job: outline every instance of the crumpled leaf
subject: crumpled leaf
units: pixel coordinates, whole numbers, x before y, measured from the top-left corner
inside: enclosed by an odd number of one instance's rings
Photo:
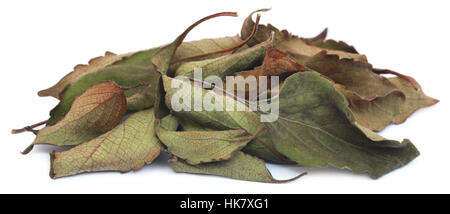
[[[377,178],[389,172],[406,164],[420,154],[409,140],[405,140],[401,143],[390,140],[383,140],[374,133],[367,134],[368,130],[362,131],[356,124],[344,96],[335,89],[333,84],[313,72],[295,73],[287,78],[280,91],[279,97],[280,107],[280,115],[278,120],[272,123],[266,123],[274,140],[275,149],[305,167],[325,167],[329,165],[340,168],[345,168],[357,173],[368,172],[372,178]]]
[[[229,130],[242,129],[246,131],[251,135],[255,135],[265,128],[265,125],[260,121],[260,117],[254,112],[250,111],[248,107],[238,101],[235,108],[241,108],[245,111],[226,110],[220,111],[200,111],[188,110],[172,111],[172,114],[179,118],[184,118],[181,120],[190,120],[204,127],[216,130]],[[209,91],[202,88],[196,84],[191,83],[191,90],[183,90],[183,88],[171,88],[172,81],[179,82],[176,84],[180,85],[184,82],[178,79],[174,79],[163,75],[164,88],[166,92],[165,99],[165,103],[169,109],[173,110],[171,100],[177,92],[177,96],[187,97],[191,97],[191,103],[186,102],[181,104],[185,110],[187,106],[194,106],[194,93],[198,93],[202,92],[203,97],[201,99],[209,93],[215,93],[215,100],[223,100],[224,106],[228,103],[235,103],[234,99],[221,93],[216,93],[213,91]],[[265,131],[261,133],[243,149],[246,152],[272,162],[287,162],[281,155],[273,149],[272,141],[269,136],[269,133]],[[209,108],[214,109],[211,107],[204,107]]]
[[[55,125],[45,127],[39,131],[32,145],[39,144],[50,144],[60,146],[77,145],[92,139],[103,133],[107,132],[116,126],[120,121],[126,112],[126,100],[123,89],[113,82],[100,82],[90,87],[80,96],[75,100],[73,106],[65,117]]]
[[[240,76],[244,78],[244,79],[251,76],[256,77],[257,86],[254,90],[258,92],[255,94],[262,92],[266,90],[270,90],[271,83],[270,78],[267,78],[267,88],[263,89],[259,88],[260,84],[260,80],[258,77],[266,76],[267,77],[274,76],[278,76],[280,81],[285,81],[283,80],[294,73],[299,72],[310,71],[309,69],[302,65],[296,62],[296,60],[291,57],[287,54],[275,48],[270,48],[265,54],[263,62],[261,66],[255,67],[252,70],[237,72],[234,75],[235,77]],[[245,96],[248,97],[249,92],[250,88],[247,86],[245,89]],[[235,89],[238,91],[240,89]]]
[[[50,177],[55,178],[77,174],[85,172],[104,171],[115,171],[126,172],[130,170],[137,171],[146,164],[150,164],[160,153],[164,148],[159,142],[155,134],[154,127],[154,114],[153,109],[148,109],[136,113],[132,115],[121,124],[110,131],[98,137],[64,152],[50,152],[51,164]]]
[[[351,59],[339,59],[339,57],[335,55],[330,55],[324,52],[320,52],[314,56],[306,59],[302,64],[311,69],[333,80],[335,83],[343,85],[348,90],[353,92],[362,99],[370,101],[379,97],[383,97],[392,93],[397,93],[398,96],[404,96],[398,88],[386,78],[372,72],[372,65],[368,63],[355,61]]]
[[[338,87],[343,94],[348,98],[350,107],[358,123],[372,130],[378,131],[382,130],[391,123],[398,124],[402,123],[412,114],[418,109],[430,106],[435,104],[439,101],[424,94],[423,90],[419,87],[417,91],[410,82],[398,77],[387,79],[404,93],[404,97],[396,93],[390,94],[384,97],[381,97],[371,101],[364,100],[355,95],[351,92],[342,87]]]
[[[115,65],[113,66],[109,66],[96,72],[85,75],[72,85],[68,86],[61,98],[60,102],[50,113],[51,116],[47,124],[52,125],[61,120],[71,107],[73,102],[77,96],[81,95],[85,90],[95,83],[103,81],[113,81],[122,87],[129,87],[148,82],[149,86],[142,86],[128,91],[124,94],[130,99],[130,105],[129,110],[139,110],[151,107],[153,105],[156,88],[156,82],[158,79],[160,74],[153,69],[148,67],[125,65]],[[146,100],[142,100],[136,101],[137,96],[143,96],[147,98]]]
[[[294,73],[301,71],[307,71],[308,69],[304,66],[299,64],[291,57],[287,54],[275,48],[270,48],[265,54],[263,62],[261,66],[256,67],[251,70],[238,72],[233,75],[236,76],[243,76],[244,78],[249,76],[253,76],[257,77],[262,76],[280,76],[280,79],[284,79],[281,77],[286,77]]]
[[[187,173],[202,174],[215,175],[227,177],[235,179],[260,182],[273,183],[288,182],[296,179],[304,175],[304,173],[292,179],[286,180],[278,180],[274,179],[269,171],[266,167],[264,161],[256,157],[246,154],[242,152],[238,152],[229,160],[217,162],[199,164],[195,165],[191,165],[180,160],[175,157],[169,160],[169,164],[175,172],[181,173],[183,172]]]
[[[258,25],[258,31],[249,42],[248,45],[251,46],[258,44],[270,38],[273,31],[274,35],[273,42],[275,48],[287,52],[289,52],[303,56],[312,56],[322,51],[326,51],[328,54],[332,54],[337,55],[341,58],[348,58],[353,59],[357,61],[367,62],[367,59],[365,55],[356,54],[338,50],[331,50],[322,48],[312,45],[308,44],[308,41],[302,38],[300,38],[291,34],[285,30],[280,31],[275,27],[269,24],[267,26],[263,25]],[[241,31],[241,38],[247,38],[250,34],[252,28],[255,23],[252,19],[252,15],[257,12],[262,12],[270,10],[268,9],[262,9],[253,12],[246,18],[243,24]]]
[[[157,128],[157,134],[162,143],[166,145],[170,150],[171,153],[191,164],[198,164],[231,159],[232,154],[242,149],[247,143],[253,139],[253,136],[249,135],[246,131],[242,130],[212,131],[169,131],[163,128]]]
[[[237,53],[216,58],[198,61],[189,62],[182,65],[178,68],[176,72],[176,76],[194,77],[194,68],[202,68],[202,77],[203,79],[209,76],[215,75],[223,79],[227,76],[233,75],[236,72],[248,69],[253,67],[261,63],[267,50],[269,45],[268,41],[262,43]]]

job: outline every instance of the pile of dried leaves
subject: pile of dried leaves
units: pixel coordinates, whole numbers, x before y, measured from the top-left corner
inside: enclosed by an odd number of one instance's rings
[[[273,178],[265,165],[265,161],[277,163],[296,164],[307,167],[325,167],[329,165],[340,168],[345,168],[357,173],[367,172],[374,179],[408,163],[420,154],[412,143],[406,139],[401,142],[386,139],[373,132],[381,130],[391,123],[401,124],[417,109],[435,104],[437,100],[426,96],[419,85],[413,78],[388,70],[373,68],[364,55],[358,53],[354,47],[340,41],[326,40],[326,31],[313,38],[301,38],[271,25],[260,25],[258,15],[256,21],[252,20],[253,12],[243,23],[241,35],[188,42],[183,42],[188,32],[203,21],[220,16],[236,16],[236,13],[224,12],[205,17],[192,25],[170,44],[146,50],[119,55],[108,52],[103,56],[90,60],[88,65],[78,65],[55,85],[39,92],[39,96],[53,96],[61,101],[51,112],[49,120],[13,132],[31,131],[37,135],[33,143],[23,153],[29,153],[35,144],[45,144],[75,147],[63,152],[52,152],[50,176],[56,178],[85,172],[104,171],[135,171],[152,162],[163,151],[172,154],[169,165],[177,172],[220,175],[237,179],[265,182],[284,182]],[[178,89],[170,87],[177,75],[193,76],[194,68],[202,68],[204,76],[215,75],[224,78],[228,76],[279,76],[281,80],[279,94],[279,119],[270,123],[261,122],[259,117],[261,113],[248,110],[247,102],[238,103],[246,111],[173,111],[170,101]],[[220,93],[214,90],[219,99],[228,100],[236,98],[226,93]],[[193,84],[194,89],[206,92],[212,91],[197,84]],[[387,78],[380,75],[393,73],[396,77]],[[191,91],[183,91],[194,100]],[[43,124],[47,125],[38,131],[34,129]],[[121,122],[127,112],[130,116]]]

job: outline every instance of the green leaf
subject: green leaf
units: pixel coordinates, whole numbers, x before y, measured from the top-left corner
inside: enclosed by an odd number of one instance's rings
[[[80,96],[74,101],[74,104],[66,116],[55,125],[45,127],[39,131],[32,145],[39,144],[50,144],[59,146],[76,145],[83,143],[96,137],[100,134],[104,133],[112,129],[120,122],[126,111],[126,99],[124,94],[124,90],[113,82],[102,82],[94,85],[89,88]]]
[[[183,161],[178,159],[175,157],[169,160],[169,165],[173,168],[175,172],[182,173],[189,173],[200,174],[215,175],[227,177],[235,179],[251,181],[271,183],[287,182],[299,178],[300,176],[287,180],[278,180],[274,179],[269,171],[266,167],[264,161],[260,159],[244,153],[242,152],[237,152],[230,160],[208,163],[193,165],[188,164]]]
[[[271,132],[275,148],[280,152],[305,167],[325,167],[329,165],[336,167],[349,169],[356,173],[368,172],[372,178],[377,178],[389,172],[406,164],[420,154],[409,140],[405,140],[401,143],[390,140],[385,140],[373,133],[369,134],[369,130],[361,130],[356,124],[345,97],[335,89],[333,84],[316,73],[312,72],[292,74],[285,82],[280,91],[279,97],[280,107],[280,118],[275,122],[266,124]]]
[[[153,109],[143,110],[132,115],[121,124],[110,131],[88,142],[82,144],[64,152],[57,152],[53,151],[51,154],[51,164],[50,177],[55,178],[77,174],[85,172],[104,171],[116,171],[125,172],[131,170],[137,171],[146,164],[150,164],[155,158],[159,156],[161,150],[165,150],[159,142],[154,132],[154,114]]]
[[[243,148],[247,143],[253,139],[253,136],[249,135],[246,131],[242,130],[212,131],[169,131],[163,128],[157,128],[157,134],[162,143],[166,145],[170,150],[171,153],[191,164],[196,164],[212,162],[230,159],[233,154]]]
[[[403,123],[409,116],[419,109],[433,105],[439,101],[424,94],[423,90],[419,87],[417,91],[410,82],[401,78],[395,77],[388,80],[403,92],[404,96],[400,96],[399,94],[395,93],[369,101],[361,99],[357,96],[354,96],[350,91],[340,88],[341,92],[347,97],[350,102],[350,107],[358,123],[372,130],[379,131],[383,130],[389,123],[399,124]]]

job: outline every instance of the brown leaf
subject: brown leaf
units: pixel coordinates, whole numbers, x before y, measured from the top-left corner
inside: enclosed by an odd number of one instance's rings
[[[254,89],[260,92],[270,90],[271,85],[270,82],[270,78],[267,78],[267,84],[265,84],[269,87],[261,91],[259,89],[259,83],[260,79],[257,77],[266,76],[268,77],[273,76],[278,76],[280,82],[282,81],[292,74],[297,72],[301,72],[308,71],[309,69],[301,65],[294,59],[287,54],[275,48],[270,48],[266,53],[262,65],[254,68],[251,70],[238,72],[233,75],[236,76],[240,76],[244,78],[244,79],[250,76],[256,77],[257,84],[258,88]],[[246,84],[245,93],[246,97],[248,97],[250,88]]]
[[[297,36],[293,35],[286,30],[280,30],[273,26],[269,24],[267,26],[259,24],[257,33],[253,37],[248,44],[251,46],[258,44],[265,41],[271,37],[272,33],[274,34],[273,42],[275,47],[283,51],[292,53],[307,57],[312,56],[322,51],[325,51],[329,54],[333,54],[339,56],[339,58],[346,58],[353,59],[357,61],[367,62],[367,59],[365,55],[356,54],[338,50],[330,50],[312,45],[308,44],[309,39],[304,39]],[[252,15],[257,12],[262,12],[270,10],[268,9],[262,9],[253,12],[247,17],[243,24],[241,31],[241,39],[246,38],[250,35],[252,27],[255,23],[252,19]]]
[[[72,175],[86,172],[115,170],[116,171],[125,172],[131,170],[137,171],[145,165],[151,163],[160,153],[164,148],[159,142],[155,134],[154,127],[154,113],[153,109],[148,109],[134,114],[122,123],[112,130],[90,141],[75,147],[68,151],[62,152],[57,152],[53,151],[51,154],[51,165],[50,176],[54,178]]]
[[[120,122],[126,111],[126,99],[123,89],[113,82],[100,82],[90,87],[79,97],[75,100],[70,110],[64,118],[56,124],[52,126],[48,126],[39,131],[32,145],[39,144],[50,144],[60,146],[73,145],[77,145],[92,139],[103,133],[107,132],[113,128]]]
[[[367,100],[369,101],[377,98],[386,96],[392,93],[396,93],[400,96],[403,96],[400,90],[391,82],[386,78],[372,72],[372,65],[364,62],[360,62],[350,59],[341,59],[335,55],[330,55],[325,52],[321,52],[314,56],[304,59],[303,60],[303,65],[328,77],[336,83],[343,85],[348,90],[353,92],[355,96],[357,96],[361,99]]]
[[[399,77],[394,78],[389,78],[388,80],[401,90],[405,97],[402,96],[397,93],[392,93],[384,97],[381,97],[370,101],[361,99],[350,91],[344,89],[344,88],[340,86],[336,87],[346,96],[350,103],[350,107],[354,115],[356,120],[359,124],[372,130],[379,131],[383,130],[389,123],[399,124],[403,123],[406,119],[418,109],[430,106],[435,104],[439,101],[424,94],[423,90],[419,87],[417,91],[411,83]]]

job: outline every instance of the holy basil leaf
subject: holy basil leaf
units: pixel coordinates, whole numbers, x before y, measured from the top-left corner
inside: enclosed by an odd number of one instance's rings
[[[39,144],[50,144],[59,146],[76,145],[83,143],[96,137],[100,134],[104,133],[112,129],[120,122],[126,111],[126,100],[123,89],[113,82],[102,82],[94,85],[86,90],[82,95],[75,99],[73,106],[65,117],[55,125],[46,127],[39,131],[32,145]]]
[[[335,89],[333,84],[316,73],[312,72],[292,74],[285,82],[280,91],[279,99],[280,105],[280,115],[278,120],[272,123],[265,123],[269,128],[276,150],[303,166],[310,167],[324,167],[331,165],[340,168],[345,168],[357,173],[368,172],[372,178],[377,178],[408,163],[420,154],[409,140],[405,140],[401,143],[390,140],[383,140],[374,133],[366,134],[356,124],[345,97]]]
[[[193,165],[191,165],[175,157],[169,160],[169,164],[174,170],[176,172],[183,173],[181,172],[199,174],[215,175],[227,177],[235,179],[251,181],[270,183],[274,183],[287,182],[297,179],[306,174],[305,173],[291,179],[287,180],[278,180],[274,179],[269,171],[266,167],[264,161],[260,159],[244,153],[242,152],[237,152],[230,160],[208,163]]]
[[[154,113],[152,108],[147,110],[141,111],[132,115],[120,125],[108,132],[90,141],[63,152],[57,152],[53,151],[51,154],[51,164],[50,177],[55,178],[77,174],[85,172],[104,171],[115,171],[126,172],[130,170],[137,171],[146,164],[150,164],[160,153],[164,148],[160,143],[155,134],[154,127]]]

